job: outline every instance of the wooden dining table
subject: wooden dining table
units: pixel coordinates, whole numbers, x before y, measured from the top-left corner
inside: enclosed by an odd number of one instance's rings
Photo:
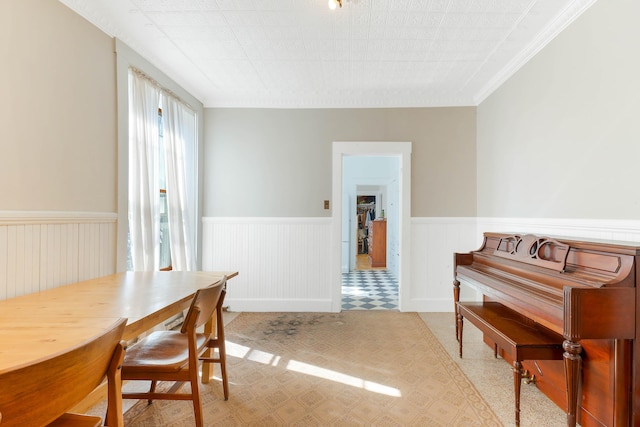
[[[219,281],[226,275],[228,279],[237,276],[237,271],[206,272],[202,271],[183,272],[169,271],[165,272],[125,272],[83,281],[0,301],[0,373],[31,363],[77,345],[105,330],[120,318],[128,318],[123,339],[130,340],[153,328],[164,321],[188,308],[196,291]],[[203,382],[208,382],[212,373],[211,364],[203,368]]]

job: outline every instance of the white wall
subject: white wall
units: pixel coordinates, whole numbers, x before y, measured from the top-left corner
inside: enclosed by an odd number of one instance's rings
[[[640,60],[640,27],[637,19],[640,14],[640,3],[636,0],[609,0],[597,2],[560,34],[507,82],[478,107],[477,163],[478,167],[478,217],[521,218],[599,219],[631,220],[640,218],[640,194],[637,189],[640,154]]]
[[[90,212],[113,213],[116,209],[116,133],[115,62],[112,39],[85,20],[57,1],[23,0],[0,2],[0,92],[3,98],[0,107],[0,211],[27,211]]]
[[[204,217],[331,217],[333,212],[323,208],[323,201],[332,198],[332,141],[412,141],[412,191],[411,196],[412,216],[427,217],[454,216],[467,217],[476,215],[475,178],[476,173],[475,150],[476,116],[474,107],[449,108],[332,109],[273,109],[213,108],[205,109],[205,124]]]
[[[637,190],[640,129],[640,79],[639,56],[631,54],[640,50],[640,26],[636,26],[635,17],[640,16],[640,1],[611,0],[598,2],[500,89],[478,108],[478,209],[481,215],[457,216],[412,214],[410,280],[405,284],[402,309],[406,311],[453,311],[453,254],[479,248],[484,230],[632,241],[640,241],[640,196]],[[257,287],[260,300],[243,301],[230,290],[231,307],[258,307],[262,310],[303,307],[308,310],[325,309],[332,294],[324,285],[327,268],[315,269],[315,259],[324,259],[334,245],[323,238],[330,224],[299,224],[307,231],[297,230],[322,245],[311,259],[302,259],[284,249],[273,251],[259,237],[257,250],[239,248],[228,257],[247,260],[240,266],[254,283],[244,283],[242,275],[237,278],[242,290],[247,286]],[[440,187],[454,201],[446,206],[456,212],[454,205],[467,195],[459,186],[474,186],[474,180],[445,182],[434,175],[428,186]],[[422,204],[436,203],[442,199],[427,195],[424,170],[432,166],[414,159],[413,170],[420,170],[419,179],[412,173],[412,185],[418,181],[423,191],[413,192],[412,202],[419,199]],[[289,218],[279,227],[257,224],[258,230],[251,234],[261,236],[264,228],[274,232],[268,239],[275,242],[287,241],[290,231],[301,219]],[[254,224],[231,226],[211,217],[222,242],[244,233],[245,227],[253,230]],[[462,299],[478,299],[478,294],[464,287]],[[465,163],[447,169],[452,178],[463,170]],[[260,281],[267,266],[271,266],[267,278],[274,277],[281,280]],[[287,295],[299,295],[299,301],[292,301]],[[218,266],[214,255],[210,265]]]
[[[332,293],[327,284],[330,280],[330,271],[325,267],[330,261],[331,255],[327,249],[331,246],[331,220],[324,218],[205,218],[204,270],[240,270],[240,275],[231,281],[228,297],[231,311],[331,311]],[[532,233],[546,235],[630,241],[640,241],[640,220],[633,221],[540,219],[524,218],[495,218],[413,217],[411,221],[410,280],[404,284],[402,311],[434,312],[453,312],[453,252],[467,252],[478,249],[482,241],[482,231],[492,231]],[[480,297],[476,292],[463,286],[461,299],[476,300]]]
[[[227,300],[232,311],[331,311],[332,296],[330,270],[326,268],[332,258],[327,248],[331,247],[331,220],[323,218],[217,218],[211,217],[204,220],[204,257],[203,266],[205,270],[239,270],[240,274],[230,282]],[[411,224],[412,231],[409,281],[403,282],[403,311],[452,311],[453,251],[470,251],[478,247],[475,218],[413,218]]]
[[[230,218],[210,217],[203,220],[203,270],[237,270],[240,274],[230,281],[226,301],[232,311],[331,311],[332,295],[329,266],[331,253],[327,250],[331,243],[331,218]]]
[[[18,1],[0,1],[0,92],[4,98],[0,105],[0,183],[0,299],[9,298],[115,272],[117,188],[116,100],[115,59],[112,39],[101,31],[57,1],[22,0]]]
[[[634,53],[640,51],[640,2],[633,0],[606,0],[595,4],[477,108],[301,110],[208,109],[203,120],[207,132],[204,159],[206,217],[203,228],[204,268],[240,270],[229,296],[232,306],[254,309],[330,310],[330,213],[321,207],[331,193],[331,141],[350,140],[413,141],[411,271],[404,310],[451,310],[452,252],[476,249],[483,230],[539,232],[543,234],[639,240],[640,198],[637,193],[640,128],[640,57]],[[0,30],[6,43],[0,44],[2,58],[11,58],[12,67],[0,67],[0,91],[10,96],[0,107],[0,127],[5,130],[0,161],[0,179],[7,184],[0,191],[4,222],[0,224],[0,248],[0,290],[5,297],[19,294],[18,284],[28,291],[114,271],[113,216],[121,195],[117,188],[118,148],[116,144],[116,69],[112,39],[57,2],[22,1],[0,3]],[[87,256],[86,248],[91,248],[86,272],[78,270],[70,260]],[[107,230],[85,234],[92,238],[77,240],[84,228]],[[94,212],[91,220],[79,212]]]
[[[400,270],[402,310],[433,309],[450,310],[452,270],[433,265],[422,275],[412,277],[414,265],[421,269],[432,259],[452,259],[451,247],[472,249],[474,245],[432,239],[435,230],[439,229],[440,218],[445,218],[442,228],[455,230],[435,233],[448,236],[466,229],[456,222],[456,217],[475,230],[475,147],[475,108],[328,109],[324,110],[205,109],[205,201],[203,231],[203,269],[239,269],[240,274],[230,287],[227,298],[233,310],[251,310],[330,311],[339,309],[339,302],[342,243],[340,227],[335,232],[332,217],[335,207],[350,203],[341,190],[333,191],[332,141],[373,141],[366,143],[377,147],[377,141],[411,141],[411,147],[405,155],[412,162],[403,169],[402,187],[411,208],[400,211],[403,220],[403,248],[391,249],[391,253],[408,254],[396,269]],[[435,218],[426,231],[412,232],[412,218]],[[416,238],[420,239],[419,259],[411,253]],[[323,200],[330,200],[331,210],[323,210]],[[296,250],[291,252],[282,242],[291,242]],[[465,237],[475,243],[475,232]],[[348,233],[348,222],[340,221]]]
[[[477,134],[475,109],[304,110],[206,109],[206,215],[204,231],[204,269],[239,269],[228,297],[232,310],[327,311],[331,309],[330,268],[330,212],[322,210],[322,201],[329,198],[331,140],[413,140],[411,279],[406,285],[404,311],[452,311],[453,253],[478,249],[483,231],[509,231],[640,241],[640,200],[635,193],[639,144],[640,90],[638,49],[640,34],[634,18],[640,15],[638,1],[611,0],[596,3],[528,64],[478,107]],[[465,289],[462,298],[478,297]]]

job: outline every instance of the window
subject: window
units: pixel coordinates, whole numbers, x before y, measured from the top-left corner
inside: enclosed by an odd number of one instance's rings
[[[166,174],[164,148],[163,133],[162,110],[159,106],[158,111],[158,119],[159,141],[158,149],[159,167],[159,172],[158,176],[159,182],[159,198],[160,202],[159,207],[160,222],[159,259],[159,266],[161,270],[168,270],[172,269],[170,247],[170,242],[168,216],[168,209],[166,189]]]
[[[160,87],[157,83],[135,70],[129,69],[129,196],[128,201],[129,249],[128,266],[130,270],[149,271],[164,269],[191,270],[194,266],[195,241],[192,224],[195,200],[195,180],[193,175],[187,176],[187,170],[196,171],[195,167],[187,168],[187,162],[195,162],[195,114],[189,107],[173,95]]]

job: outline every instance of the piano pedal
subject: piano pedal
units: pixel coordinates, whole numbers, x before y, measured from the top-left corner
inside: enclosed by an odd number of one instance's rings
[[[525,385],[526,384],[535,384],[536,382],[536,378],[535,374],[530,373],[528,370],[523,370],[522,375],[522,379]]]

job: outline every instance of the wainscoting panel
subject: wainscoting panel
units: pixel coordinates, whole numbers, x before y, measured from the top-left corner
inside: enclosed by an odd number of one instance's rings
[[[204,218],[203,223],[203,270],[238,270],[241,274],[230,282],[227,300],[232,311],[331,311],[330,255],[331,239],[330,232],[331,218]],[[476,218],[413,218],[412,223],[412,236],[411,283],[401,283],[402,311],[452,311],[453,252],[477,249]]]
[[[561,236],[579,239],[590,239],[613,240],[632,242],[640,242],[640,221],[626,220],[595,220],[539,218],[412,218],[412,249],[411,272],[412,282],[408,291],[402,296],[404,300],[403,311],[453,311],[452,285],[453,277],[453,252],[466,252],[478,249],[482,243],[482,236],[485,231],[528,233],[550,236]],[[463,285],[460,298],[464,300],[481,300],[481,294]]]
[[[478,248],[475,218],[443,218],[412,218],[411,263],[411,284],[406,284],[410,288],[402,291],[403,305],[403,311],[432,312],[444,312],[453,311],[453,252],[467,252]],[[475,293],[471,293],[470,298],[475,299]]]
[[[331,240],[330,236],[331,218],[205,218],[203,226],[203,270],[237,270],[241,273],[229,283],[228,301],[232,311],[331,311],[330,256]],[[410,283],[401,281],[400,295],[402,311],[433,312],[453,312],[453,253],[477,250],[482,242],[482,232],[489,231],[532,233],[554,236],[630,241],[640,242],[640,221],[540,219],[484,218],[412,218],[411,229]],[[480,300],[481,295],[463,285],[461,299],[466,300]]]
[[[240,274],[230,282],[226,301],[231,311],[331,311],[330,267],[331,218],[203,218],[203,270],[237,270]]]
[[[116,226],[116,215],[96,213],[0,212],[0,299],[10,298],[112,273],[115,271]]]

